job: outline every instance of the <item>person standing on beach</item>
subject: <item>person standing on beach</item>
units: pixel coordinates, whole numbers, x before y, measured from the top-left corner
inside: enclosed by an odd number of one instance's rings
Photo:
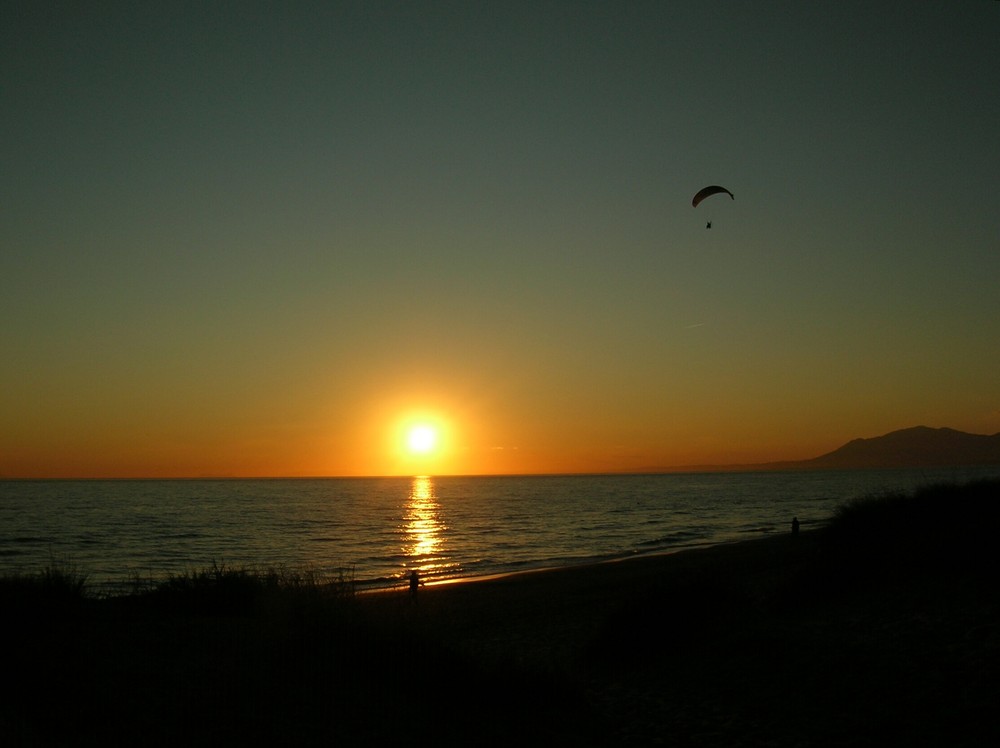
[[[792,532],[793,536],[797,536],[799,533],[799,528],[800,524],[797,517],[793,517],[792,524]]]
[[[418,587],[423,584],[419,577],[417,570],[412,570],[409,576],[409,587],[411,598],[415,599],[417,595]]]

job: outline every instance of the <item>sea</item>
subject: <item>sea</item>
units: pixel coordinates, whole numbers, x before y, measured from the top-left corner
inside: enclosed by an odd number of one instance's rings
[[[793,516],[804,530],[826,523],[839,506],[853,499],[1000,476],[1000,466],[975,468],[593,475],[275,479],[96,480],[0,480],[0,576],[35,574],[51,569],[82,575],[91,590],[113,594],[141,584],[217,568],[307,573],[319,579],[350,579],[359,589],[399,586],[412,569],[430,583],[675,551],[790,532]]]

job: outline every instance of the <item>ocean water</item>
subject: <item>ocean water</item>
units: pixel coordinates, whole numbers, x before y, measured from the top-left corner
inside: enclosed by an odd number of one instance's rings
[[[411,568],[432,581],[572,564],[735,541],[789,531],[792,517],[798,517],[804,529],[821,524],[845,501],[861,496],[1000,475],[998,468],[636,475],[195,480],[0,481],[0,574],[37,572],[47,567],[69,568],[86,575],[91,585],[112,590],[135,579],[159,579],[169,575],[203,570],[213,565],[308,570],[321,575],[349,574],[360,585],[386,586],[400,583]]]

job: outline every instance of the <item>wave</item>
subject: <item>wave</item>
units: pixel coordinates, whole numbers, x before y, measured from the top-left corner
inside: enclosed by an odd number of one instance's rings
[[[784,531],[795,515],[803,526],[821,523],[847,500],[889,490],[909,490],[936,480],[932,471],[891,471],[691,475],[433,478],[434,503],[429,526],[436,534],[435,550],[420,554],[406,550],[421,548],[407,523],[412,481],[359,479],[110,482],[1,482],[0,573],[50,566],[53,549],[96,581],[129,577],[130,569],[141,568],[155,574],[198,567],[220,559],[260,566],[306,567],[333,574],[349,568],[358,581],[397,580],[404,569],[423,564],[439,576],[480,575],[589,562],[707,544]],[[1000,476],[1000,467],[946,474],[947,481]]]

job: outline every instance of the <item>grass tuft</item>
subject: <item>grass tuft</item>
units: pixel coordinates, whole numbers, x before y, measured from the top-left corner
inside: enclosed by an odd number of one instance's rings
[[[83,601],[88,595],[88,576],[78,571],[73,565],[66,563],[53,563],[37,573],[19,574],[9,574],[0,576],[0,599],[9,604],[35,605],[74,604]]]

